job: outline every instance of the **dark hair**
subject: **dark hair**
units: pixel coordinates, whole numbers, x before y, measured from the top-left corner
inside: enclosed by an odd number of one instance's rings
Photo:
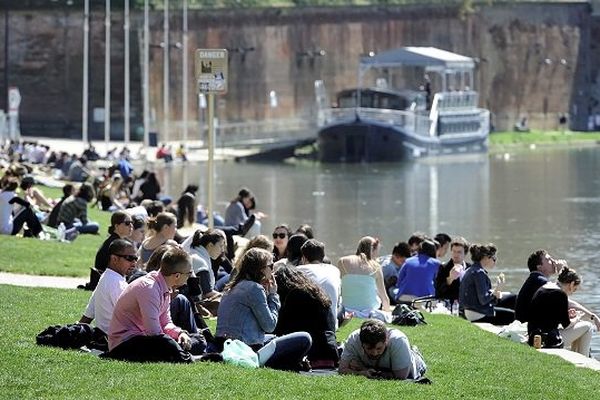
[[[226,239],[224,232],[219,229],[210,228],[202,233],[200,229],[196,230],[193,236],[191,247],[196,248],[200,246],[205,247],[210,243],[215,244],[221,241]]]
[[[176,273],[183,273],[189,271],[191,268],[191,259],[188,253],[184,250],[180,248],[175,246],[171,246],[163,255],[160,262],[160,271],[162,275],[167,276],[172,275]],[[183,272],[182,269],[187,269]]]
[[[557,279],[559,283],[566,284],[575,283],[575,285],[580,285],[581,283],[581,278],[577,272],[575,270],[565,266],[560,271],[558,275],[558,279]]]
[[[436,258],[437,254],[436,253],[437,248],[434,241],[430,240],[431,239],[427,239],[423,241],[422,241],[419,246],[419,254],[424,254],[430,257],[435,258]]]
[[[288,243],[286,249],[286,253],[288,261],[294,265],[299,265],[302,256],[301,247],[308,239],[305,235],[300,233],[296,233],[289,238]]]
[[[394,255],[399,256],[407,258],[411,256],[410,249],[408,243],[404,242],[398,242],[394,247],[392,251],[393,256]]]
[[[132,218],[132,225],[134,230],[139,229],[145,226],[146,225],[146,221],[145,218],[140,215],[133,215]]]
[[[26,175],[22,178],[21,182],[20,187],[22,190],[26,190],[30,188],[34,185],[35,181],[34,177],[30,175]]]
[[[196,220],[196,199],[193,193],[185,191],[182,195],[177,201],[177,214],[178,228],[183,227],[186,220],[192,225]]]
[[[88,202],[89,202],[94,198],[95,194],[93,186],[89,183],[86,182],[81,185],[78,192],[76,196],[84,199]]]
[[[425,236],[423,233],[419,232],[414,232],[409,238],[407,244],[408,242],[409,246],[418,245],[425,240]]]
[[[6,180],[2,189],[4,191],[14,191],[18,188],[19,184],[18,179],[13,177],[11,177]]]
[[[274,232],[279,229],[282,229],[286,231],[286,234],[288,238],[291,236],[291,231],[288,225],[286,224],[281,224],[277,226],[276,226],[273,231]],[[285,257],[285,254],[279,254],[279,250],[274,246],[273,252],[276,257],[280,258]]]
[[[296,268],[285,266],[281,266],[274,275],[277,283],[278,289],[277,291],[281,299],[281,303],[284,304],[289,293],[293,291],[299,291],[308,294],[310,298],[316,300],[322,307],[327,308],[331,307],[331,300],[322,288]]]
[[[230,202],[234,203],[239,202],[237,201],[242,202],[243,199],[249,197],[254,197],[253,193],[247,188],[243,187],[244,188],[241,188],[237,196]]]
[[[377,345],[378,343],[385,342],[387,338],[388,333],[386,325],[382,321],[370,319],[362,323],[360,330],[359,336],[361,343],[370,347]]]
[[[446,243],[450,243],[452,239],[451,238],[448,234],[444,233],[439,233],[433,238],[443,247]]]
[[[71,184],[65,184],[62,189],[63,195],[65,197],[71,196],[74,190],[74,186]]]
[[[314,237],[313,227],[308,224],[303,224],[299,226],[295,233],[301,233],[305,235],[308,239],[313,239]]]
[[[134,248],[134,245],[129,240],[125,239],[114,239],[109,246],[108,250],[110,255],[118,254],[122,254],[126,249],[130,248]]]
[[[460,246],[464,248],[466,254],[469,250],[469,248],[470,246],[466,239],[460,236],[458,236],[453,239],[450,245],[450,249],[451,248],[455,246]]]
[[[273,257],[271,253],[266,250],[259,248],[251,248],[245,252],[240,261],[239,270],[235,276],[227,285],[225,290],[228,291],[233,289],[237,284],[243,280],[247,280],[259,283],[264,278],[263,269],[272,262]]]
[[[534,272],[537,271],[537,267],[543,263],[542,259],[547,255],[547,251],[542,249],[538,250],[537,250],[531,254],[528,258],[527,263],[528,268],[530,272]]]
[[[186,193],[191,193],[189,194],[195,195],[199,188],[197,185],[191,184],[187,186],[186,187],[183,192],[182,195]]]
[[[124,222],[129,216],[129,214],[124,211],[119,210],[114,212],[111,216],[110,226],[108,228],[108,232],[109,234],[113,234],[115,230],[115,226]]]
[[[149,200],[147,205],[145,205],[145,207],[147,211],[149,217],[154,217],[163,212],[165,208],[164,204],[160,201],[156,200]]]
[[[496,246],[492,243],[485,245],[477,244],[473,244],[470,248],[470,252],[472,261],[477,263],[481,261],[485,257],[491,257],[495,255],[497,251]]]
[[[308,239],[301,247],[301,251],[302,255],[309,263],[316,262],[322,262],[325,256],[324,244],[320,242],[315,239]]]

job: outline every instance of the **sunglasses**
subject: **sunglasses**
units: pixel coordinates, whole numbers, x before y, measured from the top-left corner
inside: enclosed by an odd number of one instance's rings
[[[283,239],[287,237],[287,234],[285,233],[273,233],[272,235],[273,239],[275,239],[280,238],[278,239]]]
[[[136,262],[138,259],[139,258],[135,255],[127,255],[113,254],[116,256],[120,258],[122,258],[130,262]]]
[[[128,226],[132,225],[134,223],[130,220],[125,220],[127,221],[123,221],[122,224],[124,224]]]
[[[497,261],[497,256],[496,255],[492,255],[490,258],[495,262]]]

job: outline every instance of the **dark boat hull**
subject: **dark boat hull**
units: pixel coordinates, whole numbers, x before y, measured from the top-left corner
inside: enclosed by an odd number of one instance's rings
[[[487,151],[487,135],[455,135],[444,137],[421,137],[410,135],[393,126],[361,121],[330,125],[321,129],[318,134],[319,160],[323,162],[345,162],[349,163],[362,162],[390,162],[407,160],[425,157],[457,153],[471,153]]]

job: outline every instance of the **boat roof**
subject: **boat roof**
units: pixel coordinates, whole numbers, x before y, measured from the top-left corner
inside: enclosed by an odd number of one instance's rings
[[[464,71],[474,69],[475,63],[472,58],[464,56],[444,50],[433,47],[404,47],[398,49],[390,50],[377,54],[372,57],[362,57],[360,61],[360,70],[365,71],[370,68],[379,68],[409,66],[424,67],[428,70],[435,71]]]

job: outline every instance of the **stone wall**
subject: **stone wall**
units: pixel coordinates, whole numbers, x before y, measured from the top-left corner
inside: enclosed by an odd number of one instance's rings
[[[598,73],[597,63],[599,50],[590,35],[599,30],[588,3],[535,3],[478,6],[472,14],[461,17],[456,7],[435,6],[380,7],[189,11],[190,54],[197,48],[227,48],[231,50],[228,94],[218,100],[217,113],[222,124],[250,123],[277,120],[309,122],[314,119],[314,80],[323,80],[330,96],[340,89],[356,85],[357,63],[361,55],[407,45],[434,46],[477,58],[479,62],[474,88],[480,92],[480,104],[492,110],[496,129],[510,129],[521,116],[528,116],[530,127],[555,128],[560,113],[569,113],[572,128],[585,129],[591,105],[591,81]],[[22,94],[21,125],[25,134],[79,137],[81,128],[82,12],[15,11],[10,12],[9,85],[19,86]],[[95,8],[91,20],[90,107],[91,135],[102,138],[102,122],[93,122],[92,109],[104,107],[104,11]],[[123,115],[123,45],[122,13],[114,10],[112,23],[111,106],[113,137],[122,137]],[[142,13],[134,11],[131,36],[132,136],[138,135],[142,117],[140,70]],[[179,138],[182,110],[181,50],[171,49],[170,117],[174,122],[169,138]],[[153,47],[150,60],[151,82],[151,106],[155,120],[154,128],[160,131],[162,114],[162,49]],[[187,109],[192,131],[197,129],[198,109],[191,75]],[[162,12],[153,11],[151,15],[151,42],[156,45],[162,41]],[[181,41],[181,12],[171,9],[171,42]],[[269,91],[277,92],[278,107],[270,108]],[[193,75],[193,55],[188,69]],[[234,49],[251,49],[244,54]],[[322,49],[325,55],[314,56]]]

